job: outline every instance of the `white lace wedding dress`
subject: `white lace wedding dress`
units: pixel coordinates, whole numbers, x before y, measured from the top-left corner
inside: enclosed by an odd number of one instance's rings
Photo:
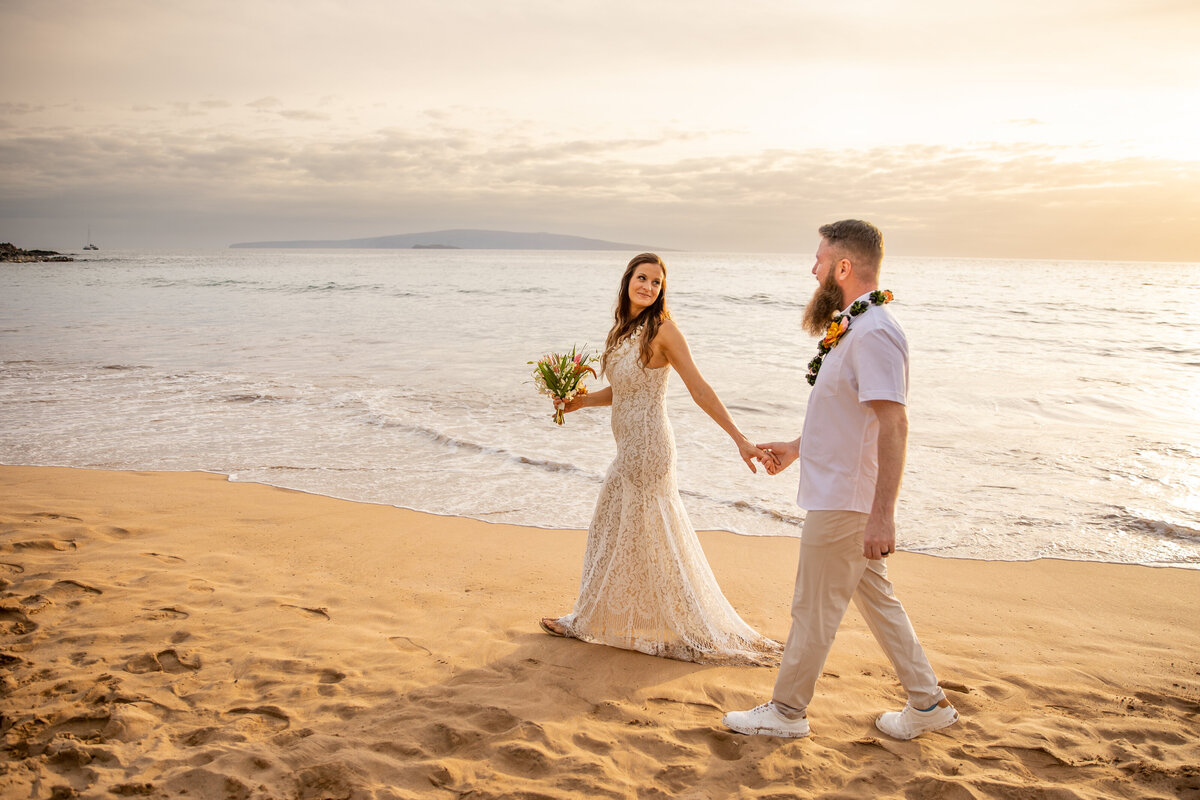
[[[571,637],[684,661],[715,664],[777,665],[783,646],[757,633],[741,619],[722,594],[681,501],[676,477],[674,436],[665,412],[665,396],[670,368],[643,369],[637,364],[640,332],[618,345],[609,356],[606,373],[613,389],[612,424],[618,454],[609,469],[590,524],[579,594],[572,613],[558,620]]]

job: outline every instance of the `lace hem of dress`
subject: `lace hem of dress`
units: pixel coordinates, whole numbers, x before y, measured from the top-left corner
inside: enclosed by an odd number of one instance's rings
[[[622,642],[609,641],[577,632],[571,624],[571,614],[555,620],[566,632],[566,636],[586,643],[599,644],[646,654],[651,656],[692,663],[720,666],[757,666],[777,668],[785,645],[763,636],[754,642],[743,641],[720,649],[707,649],[681,642],[670,643],[634,637]]]

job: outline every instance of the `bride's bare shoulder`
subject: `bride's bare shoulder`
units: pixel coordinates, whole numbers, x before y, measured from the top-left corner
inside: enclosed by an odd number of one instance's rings
[[[677,322],[671,317],[666,317],[661,320],[659,327],[659,332],[661,333],[666,332],[674,335],[678,335],[682,336],[682,331]]]
[[[674,319],[670,318],[664,318],[660,324],[656,339],[660,339],[665,343],[679,342],[684,340],[684,336],[681,329]]]

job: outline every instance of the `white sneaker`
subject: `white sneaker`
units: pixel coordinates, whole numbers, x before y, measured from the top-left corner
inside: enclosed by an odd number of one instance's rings
[[[723,717],[722,721],[724,725],[736,732],[748,735],[762,735],[792,738],[801,738],[810,735],[810,727],[807,718],[791,719],[784,716],[775,709],[771,701],[747,711],[730,712]]]
[[[900,712],[888,712],[881,715],[876,721],[877,728],[895,739],[910,740],[924,733],[941,729],[951,725],[959,719],[958,712],[951,706],[938,706],[928,711],[920,711],[907,703]]]

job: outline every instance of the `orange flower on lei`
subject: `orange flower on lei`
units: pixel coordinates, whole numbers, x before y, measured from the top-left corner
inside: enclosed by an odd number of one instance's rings
[[[827,329],[826,334],[821,343],[826,348],[832,348],[848,330],[850,320],[849,316],[842,316],[837,319],[831,321]]]
[[[869,309],[871,305],[884,305],[894,300],[894,294],[889,290],[874,290],[868,297],[869,301],[857,300],[850,307],[846,313],[840,314],[828,325],[825,336],[818,346],[818,355],[809,362],[806,380],[811,385],[815,385],[820,368],[824,358],[848,331],[852,319],[860,315]]]

